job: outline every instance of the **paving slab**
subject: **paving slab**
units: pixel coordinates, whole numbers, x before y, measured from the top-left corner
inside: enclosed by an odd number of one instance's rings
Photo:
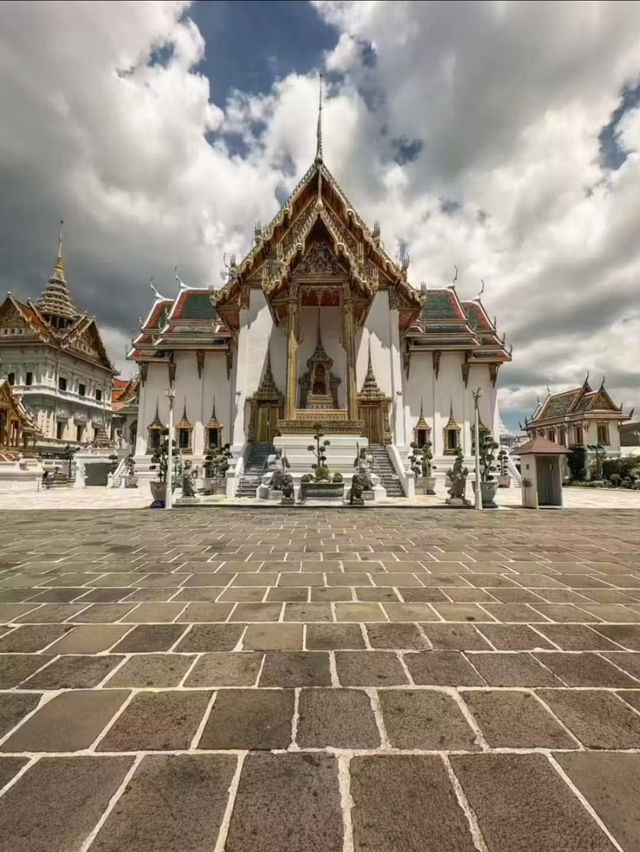
[[[640,748],[640,716],[632,710],[612,692],[597,690],[584,690],[568,689],[546,690],[537,690],[537,693],[553,712],[587,748],[616,749]]]
[[[253,686],[257,680],[263,660],[263,653],[246,651],[234,653],[217,652],[201,654],[186,680],[184,685],[190,687]]]
[[[97,746],[99,751],[120,752],[146,750],[188,750],[211,698],[211,692],[194,690],[181,692],[174,691],[141,693],[136,694]],[[113,694],[106,691],[105,695]]]
[[[162,688],[178,686],[195,660],[195,655],[177,654],[141,654],[133,656],[128,660],[106,681],[105,686],[109,688],[120,687],[155,688]]]
[[[397,654],[391,652],[377,651],[337,651],[335,655],[336,669],[341,686],[359,686],[368,687],[398,685],[404,685],[408,684],[408,679]]]
[[[555,796],[544,772],[521,770],[533,790],[500,792],[510,773],[483,774],[484,793],[500,803],[477,811],[487,850],[546,848],[545,822],[567,818],[575,847],[559,832],[559,849],[600,848],[601,835],[572,829],[579,812],[598,828],[558,765],[567,754],[633,756],[640,747],[640,621],[640,556],[637,511],[627,508],[534,513],[512,509],[489,513],[430,511],[427,503],[359,512],[245,505],[168,513],[130,510],[1,513],[0,613],[24,624],[0,626],[0,708],[23,715],[6,737],[33,736],[35,743],[14,743],[0,753],[0,770],[19,787],[42,760],[28,766],[37,737],[50,749],[96,748],[95,759],[166,752],[144,779],[145,756],[127,791],[116,800],[93,848],[197,848],[324,849],[321,831],[332,822],[327,844],[342,849],[341,826],[353,826],[343,848],[369,852],[469,848],[471,832],[450,779],[450,760],[462,757],[543,758],[561,783],[562,796]],[[629,814],[636,789],[616,762],[586,770],[603,799],[591,803],[624,849],[636,830]],[[228,802],[229,771],[220,784],[186,757],[246,761],[231,790],[258,756],[272,759],[259,792]],[[525,812],[524,820],[497,830],[487,819],[506,814],[509,795]],[[325,780],[300,798],[307,771],[318,774],[310,759],[330,768]],[[61,850],[82,848],[98,817],[76,841],[59,843]],[[107,713],[97,705],[120,692],[126,697]],[[360,787],[354,769],[360,761],[373,767]],[[213,802],[210,809],[193,803],[210,789]],[[71,695],[90,696],[98,704],[68,703]],[[167,809],[173,777],[176,783],[174,816]],[[49,835],[42,834],[44,848],[57,850]],[[17,810],[40,807],[25,798]],[[232,823],[229,836],[219,808]],[[28,733],[37,719],[43,730]]]
[[[103,656],[93,655],[77,655],[61,656],[21,683],[23,689],[43,689],[47,690],[68,689],[88,689],[98,686],[116,666],[120,664],[124,657],[116,654]]]
[[[308,852],[313,849],[324,852],[343,852],[342,816],[337,761],[333,756],[317,754],[249,754],[244,762],[225,846],[225,852]]]
[[[97,653],[107,650],[117,643],[131,629],[131,625],[83,625],[74,627],[61,638],[50,646],[47,650],[52,653],[61,654],[88,654]]]
[[[431,644],[434,649],[451,650],[491,650],[491,646],[481,633],[472,625],[462,624],[424,624],[423,629]]]
[[[119,798],[90,848],[98,852],[182,852],[187,849],[191,852],[210,852],[215,846],[228,798],[228,790],[236,768],[237,757],[229,755],[184,755],[147,755],[141,762],[127,786],[126,793]]]
[[[285,688],[308,686],[330,686],[331,679],[328,653],[316,652],[274,651],[266,652],[263,669],[260,676],[259,686],[270,687],[278,686]]]
[[[469,655],[470,660],[489,685],[501,687],[514,686],[524,687],[547,686],[555,685],[562,686],[563,682],[551,672],[537,659],[527,652],[513,653],[483,653]]]
[[[4,737],[9,732],[18,725],[18,724],[24,717],[38,706],[41,696],[33,693],[0,693],[0,737]]]
[[[36,654],[16,654],[6,654],[0,655],[0,689],[9,689],[17,686],[37,670],[48,664],[55,656],[47,654],[40,655]]]
[[[46,625],[26,625],[17,627],[16,629],[0,638],[0,654],[9,653],[31,653],[40,651],[68,632],[72,630],[72,625],[58,625],[48,624]]]
[[[558,754],[556,760],[592,806],[607,828],[626,852],[640,852],[640,809],[638,805],[640,798],[640,754],[602,753]]]
[[[549,641],[536,632],[541,625],[536,625],[536,630],[525,624],[479,624],[476,629],[498,650],[505,651],[517,650],[550,649],[554,647]]]
[[[539,754],[483,754],[479,755],[452,755],[450,759],[453,769],[476,816],[482,834],[489,849],[516,852],[561,852],[611,852],[615,848],[546,758]]]
[[[19,771],[25,766],[28,761],[28,758],[16,757],[0,757],[0,789],[1,789],[16,776]]]
[[[308,650],[365,649],[365,644],[361,628],[358,624],[307,624],[306,629],[306,646]]]
[[[255,750],[286,749],[291,743],[294,708],[294,690],[286,689],[231,689],[218,691],[198,745],[201,749],[248,749]]]
[[[436,852],[474,852],[475,848],[465,815],[457,801],[453,787],[442,762],[438,756],[386,756],[353,757],[350,763],[353,839],[355,852],[424,852],[427,848]]]
[[[397,623],[395,624],[377,623],[365,625],[369,643],[373,649],[398,649],[421,650],[429,648],[430,644],[417,625]]]
[[[461,749],[473,751],[479,748],[475,733],[465,718],[460,708],[451,696],[439,691],[431,690],[382,690],[378,693],[385,726],[391,745],[397,748],[435,750]]]
[[[300,624],[249,624],[243,637],[242,644],[244,650],[301,650],[303,646],[304,634],[304,625]]]
[[[0,747],[6,753],[23,752],[70,752],[89,748],[129,695],[127,690],[115,690],[103,691],[89,690],[83,691],[63,692],[42,705],[38,711],[24,722]]]
[[[101,816],[132,764],[133,756],[78,756],[74,757],[44,757],[26,771],[0,799],[0,836],[7,848],[19,852],[51,852],[55,850],[79,850]]]
[[[244,625],[234,624],[194,624],[182,637],[175,648],[176,651],[189,652],[232,651],[240,640],[244,631]]]
[[[536,658],[566,684],[570,686],[585,687],[629,687],[640,686],[639,682],[596,653],[588,652],[569,653],[553,652],[535,654]]]
[[[550,712],[529,692],[510,690],[483,691],[477,690],[467,690],[460,693],[490,747],[495,748],[537,748],[564,749],[578,748],[579,745],[556,720]]]
[[[304,689],[300,692],[297,743],[302,748],[318,748],[373,749],[380,746],[380,737],[369,697],[364,691],[353,689],[319,689]]]
[[[457,686],[466,686],[485,685],[484,681],[460,651],[434,650],[416,653],[408,653],[404,655],[404,661],[415,683],[420,685]]]

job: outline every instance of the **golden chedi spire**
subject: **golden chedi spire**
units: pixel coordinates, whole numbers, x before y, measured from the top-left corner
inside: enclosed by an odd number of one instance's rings
[[[48,318],[60,317],[66,319],[74,319],[78,316],[78,312],[73,304],[66,280],[63,262],[62,249],[63,238],[62,233],[63,220],[60,220],[60,228],[58,240],[58,250],[53,271],[47,286],[37,304],[38,308],[43,315]]]

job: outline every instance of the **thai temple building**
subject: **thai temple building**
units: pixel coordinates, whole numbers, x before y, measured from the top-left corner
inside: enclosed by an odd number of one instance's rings
[[[620,425],[632,417],[634,411],[624,414],[623,405],[617,406],[613,401],[605,388],[604,377],[599,388],[593,390],[589,383],[588,374],[582,386],[554,394],[549,390],[546,399],[539,402],[530,419],[525,420],[524,427],[530,438],[542,437],[568,447],[577,446],[592,450],[597,446],[604,450],[608,459],[620,456],[621,444]]]
[[[472,467],[473,393],[480,389],[480,423],[497,437],[499,428],[496,394],[499,367],[512,357],[480,299],[461,301],[454,285],[437,290],[410,282],[408,257],[397,263],[384,251],[379,223],[368,228],[324,163],[320,108],[315,160],[270,224],[255,223],[252,247],[240,262],[231,257],[226,281],[222,289],[180,287],[174,298],[157,295],[128,356],[139,365],[140,384],[135,451],[139,464],[155,450],[168,423],[171,389],[178,448],[197,464],[210,444],[230,444],[235,457],[249,463],[274,444],[285,452],[294,473],[310,469],[309,440],[318,426],[331,443],[327,454],[330,469],[351,470],[357,447],[372,446],[401,475],[411,443],[431,442],[436,475],[443,476],[459,446]]]
[[[0,306],[0,379],[5,379],[31,418],[38,431],[37,444],[39,449],[106,441],[110,428],[111,412],[110,405],[112,382],[115,371],[103,344],[95,318],[77,309],[73,302],[66,279],[62,251],[62,234],[60,234],[54,269],[40,300],[21,301],[10,292]]]

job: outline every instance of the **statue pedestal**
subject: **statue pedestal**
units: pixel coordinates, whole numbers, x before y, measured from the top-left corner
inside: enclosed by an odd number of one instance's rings
[[[451,497],[446,499],[445,504],[455,507],[469,508],[471,505],[470,501],[465,498],[453,498]]]

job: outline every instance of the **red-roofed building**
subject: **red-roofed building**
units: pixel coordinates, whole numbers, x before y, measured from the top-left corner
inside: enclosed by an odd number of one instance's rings
[[[546,398],[538,404],[530,419],[525,420],[524,427],[530,438],[545,438],[566,447],[578,446],[588,448],[590,456],[596,453],[594,447],[600,447],[608,457],[618,457],[620,453],[620,425],[631,417],[633,412],[624,413],[622,405],[618,406],[614,403],[604,386],[604,377],[599,388],[594,391],[590,385],[587,377],[582,386],[556,393],[549,392]]]
[[[285,450],[294,475],[311,462],[306,448],[318,422],[331,440],[328,465],[352,472],[356,446],[377,445],[385,487],[409,488],[406,470],[410,443],[430,440],[437,476],[443,476],[459,446],[471,465],[474,392],[480,387],[480,421],[497,437],[499,429],[496,395],[499,367],[512,356],[480,300],[461,301],[454,287],[416,288],[409,281],[409,257],[396,262],[384,250],[378,223],[369,229],[323,161],[320,122],[315,160],[269,225],[255,224],[252,248],[238,264],[232,256],[223,288],[192,289],[181,283],[176,297],[169,299],[158,293],[128,355],[141,368],[136,454],[140,460],[153,451],[169,419],[168,389],[174,390],[178,446],[198,464],[211,440],[231,443],[234,452],[256,462],[274,444]]]

